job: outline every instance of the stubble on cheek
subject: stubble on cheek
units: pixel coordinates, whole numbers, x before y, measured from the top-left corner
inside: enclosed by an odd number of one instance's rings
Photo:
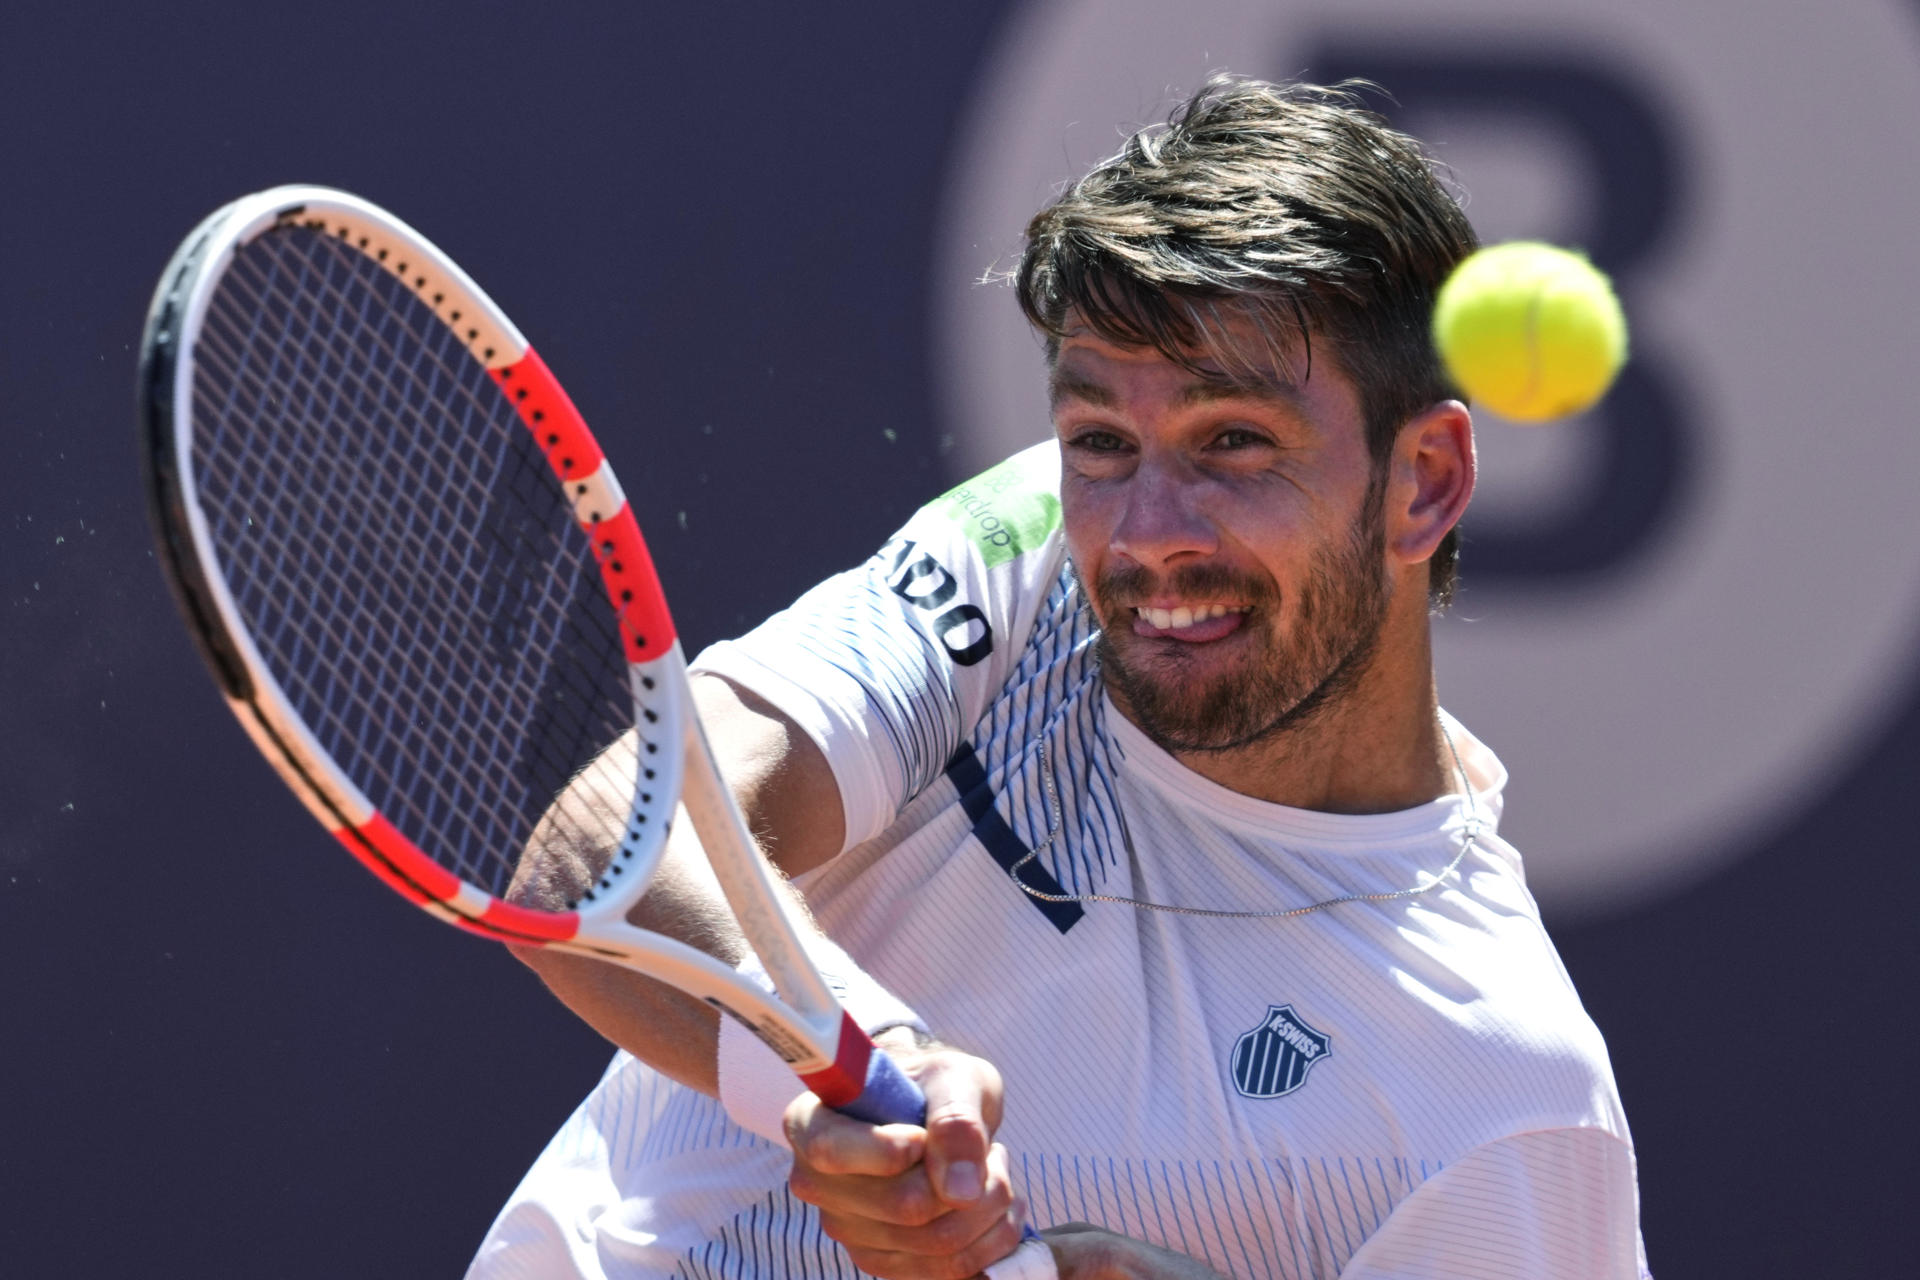
[[[1161,746],[1171,751],[1223,751],[1242,746],[1298,725],[1345,695],[1361,678],[1375,649],[1386,608],[1386,585],[1377,563],[1381,537],[1376,510],[1364,510],[1345,539],[1318,551],[1290,603],[1292,617],[1282,630],[1282,594],[1276,583],[1215,564],[1186,565],[1172,574],[1157,575],[1136,564],[1121,563],[1103,571],[1088,596],[1102,629],[1097,648],[1104,679],[1130,717]],[[1133,633],[1133,606],[1159,594],[1251,604],[1245,626],[1222,641],[1197,644],[1139,637]]]
[[[1131,563],[1102,571],[1092,592],[1081,582],[1102,630],[1096,645],[1103,676],[1115,697],[1147,734],[1168,749],[1209,750],[1231,745],[1258,730],[1259,709],[1247,705],[1248,696],[1278,659],[1272,629],[1280,613],[1281,593],[1272,581],[1213,564],[1189,566],[1163,576]],[[1172,639],[1151,639],[1135,635],[1133,606],[1170,595],[1193,600],[1215,600],[1249,606],[1244,626],[1223,640],[1194,644]],[[1218,670],[1224,658],[1234,669]]]

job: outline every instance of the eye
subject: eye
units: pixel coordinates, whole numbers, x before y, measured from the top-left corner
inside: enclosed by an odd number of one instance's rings
[[[1213,440],[1213,447],[1217,449],[1232,450],[1269,447],[1274,443],[1267,434],[1250,427],[1235,425],[1224,428],[1216,434]]]
[[[1089,427],[1073,432],[1066,441],[1070,448],[1096,454],[1118,453],[1128,448],[1128,442],[1119,434],[1103,428]]]

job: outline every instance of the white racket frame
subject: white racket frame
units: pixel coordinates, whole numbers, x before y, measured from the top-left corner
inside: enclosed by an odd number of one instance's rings
[[[693,704],[683,651],[676,637],[664,654],[629,666],[635,697],[660,716],[654,730],[681,748],[652,761],[659,776],[647,785],[659,799],[643,807],[636,778],[630,818],[646,810],[648,838],[622,844],[623,874],[602,879],[591,899],[565,914],[512,905],[449,872],[457,887],[447,893],[431,875],[416,878],[417,904],[443,921],[501,940],[551,948],[618,964],[672,985],[742,1020],[802,1078],[850,1064],[849,1029],[864,1041],[809,958],[781,882],[755,843],[719,770]],[[515,366],[531,352],[525,337],[471,278],[415,229],[369,202],[330,188],[293,184],[259,192],[228,205],[201,224],[163,277],[149,322],[148,348],[172,346],[171,405],[177,504],[205,584],[177,583],[184,593],[201,584],[229,650],[244,666],[250,689],[227,689],[227,702],[257,748],[318,821],[349,846],[378,817],[373,804],[323,749],[267,667],[236,607],[196,493],[191,445],[193,356],[209,297],[238,247],[285,224],[316,225],[383,265],[416,292],[490,370]],[[643,895],[672,829],[676,794],[687,812],[740,929],[773,982],[776,995],[704,951],[629,923],[627,915]],[[567,482],[582,523],[626,502],[610,467],[603,464],[588,477]]]

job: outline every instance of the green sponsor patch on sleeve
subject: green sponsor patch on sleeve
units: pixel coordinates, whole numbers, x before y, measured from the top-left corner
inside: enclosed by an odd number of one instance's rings
[[[931,505],[961,525],[969,538],[979,547],[988,568],[1000,565],[1040,545],[1060,526],[1061,510],[1054,474],[1041,450],[1026,450],[947,492]]]

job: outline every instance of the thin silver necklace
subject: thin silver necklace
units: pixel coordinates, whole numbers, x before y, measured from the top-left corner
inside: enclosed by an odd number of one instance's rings
[[[1030,897],[1050,903],[1102,902],[1180,914],[1219,918],[1258,918],[1279,919],[1300,916],[1350,902],[1385,901],[1418,896],[1440,885],[1456,868],[1481,835],[1481,823],[1473,790],[1445,720],[1438,722],[1457,773],[1469,808],[1461,846],[1447,866],[1431,878],[1422,872],[1423,882],[1397,891],[1347,894],[1295,908],[1269,911],[1241,911],[1157,903],[1119,895],[1097,894],[1052,894],[1028,886],[1019,872],[1055,842],[1065,825],[1047,739],[1041,738],[1042,778],[1049,805],[1049,831],[1046,839],[1017,861],[1008,871],[1016,884]],[[1125,849],[1134,865],[1140,862],[1123,812],[1118,815]]]

